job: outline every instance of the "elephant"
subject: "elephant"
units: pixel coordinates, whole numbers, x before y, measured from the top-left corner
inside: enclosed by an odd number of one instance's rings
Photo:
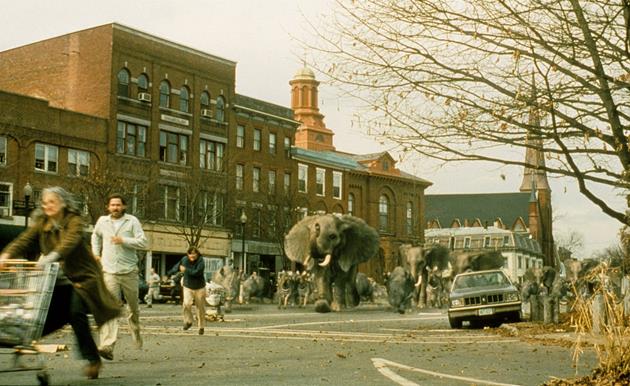
[[[359,297],[363,300],[367,300],[373,303],[374,301],[374,283],[373,279],[369,278],[363,272],[358,272],[356,278],[356,286]]]
[[[222,286],[225,290],[225,304],[224,309],[226,313],[230,313],[232,309],[231,310],[233,300],[238,298],[240,286],[240,275],[231,265],[225,265],[214,273],[212,279],[213,282]]]
[[[502,268],[504,265],[504,258],[500,251],[491,251],[487,252],[464,252],[451,257],[451,262],[454,271],[452,276],[468,271],[477,271]]]
[[[385,278],[389,304],[399,313],[402,314],[411,307],[411,302],[414,292],[414,279],[410,272],[400,266],[396,266],[392,272],[387,274]]]
[[[357,306],[360,302],[355,283],[358,264],[367,261],[378,254],[379,246],[379,236],[377,232],[360,218],[349,215],[339,215],[326,214],[308,216],[294,225],[285,237],[285,251],[289,259],[303,265],[308,272],[312,273],[317,295],[315,303],[315,311],[321,313],[333,311],[340,311],[342,307]],[[334,283],[335,288],[334,295],[332,288]]]
[[[261,302],[265,291],[265,280],[254,271],[242,284],[241,292],[239,301],[242,305],[243,303],[248,304],[250,299],[253,297],[258,298]]]
[[[445,246],[435,245],[428,249],[418,246],[413,246],[409,244],[402,244],[399,249],[402,267],[410,273],[415,283],[416,288],[412,299],[415,304],[422,307],[426,306],[427,300],[427,285],[431,279],[435,284],[436,279],[441,282],[443,276],[446,280],[452,271],[450,267],[450,251]]]

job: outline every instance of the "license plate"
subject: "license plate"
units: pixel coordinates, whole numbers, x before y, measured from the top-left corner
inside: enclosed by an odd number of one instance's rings
[[[478,312],[479,316],[492,315],[493,313],[493,309],[491,308],[487,308],[483,309],[479,309]]]

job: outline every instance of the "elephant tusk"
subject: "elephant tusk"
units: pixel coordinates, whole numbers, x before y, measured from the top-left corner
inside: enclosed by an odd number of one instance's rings
[[[417,281],[414,286],[417,287],[419,287],[421,285],[422,281],[422,276],[419,276]]]
[[[309,267],[310,259],[311,261],[311,256],[309,255],[307,255],[303,263],[304,267],[308,268]]]
[[[331,254],[327,254],[325,257],[325,260],[321,263],[319,263],[319,266],[324,267],[328,266],[331,260]]]

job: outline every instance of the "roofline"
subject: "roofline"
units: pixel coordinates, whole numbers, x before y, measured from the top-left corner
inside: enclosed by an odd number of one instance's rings
[[[87,30],[100,27],[107,25],[112,25],[114,29],[116,29],[140,36],[146,39],[179,49],[186,52],[234,67],[236,67],[237,62],[217,56],[208,53],[164,38],[124,25],[117,22],[113,22],[100,26],[84,29]],[[74,32],[80,32],[79,30]]]
[[[236,104],[234,104],[234,108],[244,110],[261,115],[262,115],[275,118],[292,124],[298,126],[302,123],[301,122],[283,117],[258,110],[254,109],[244,106]]]

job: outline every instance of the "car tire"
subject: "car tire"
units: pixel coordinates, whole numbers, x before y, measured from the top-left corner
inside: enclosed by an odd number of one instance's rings
[[[521,313],[517,311],[516,311],[512,313],[509,318],[509,321],[513,323],[517,323],[521,321]]]
[[[449,324],[451,328],[456,329],[461,329],[462,327],[462,320],[458,318],[455,318],[449,317]]]

